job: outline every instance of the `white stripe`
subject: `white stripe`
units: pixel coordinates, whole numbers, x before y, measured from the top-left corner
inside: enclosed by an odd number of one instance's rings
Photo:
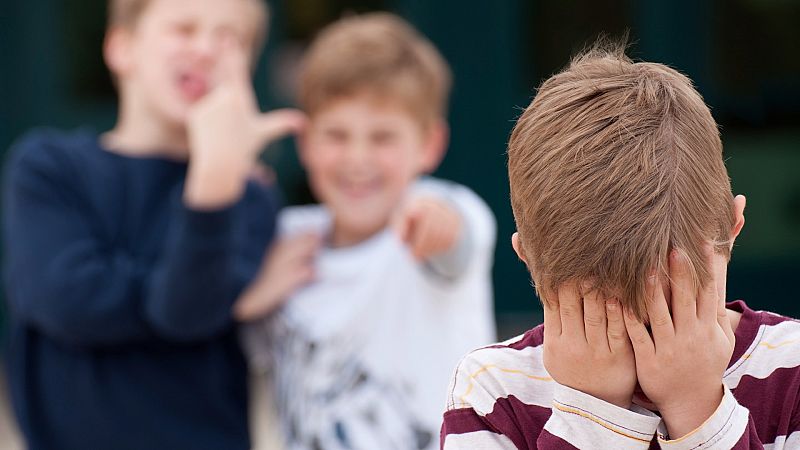
[[[551,408],[552,403],[554,383],[543,367],[542,358],[543,346],[535,346],[519,350],[508,348],[485,348],[474,351],[464,358],[458,368],[451,396],[452,407],[471,407],[480,415],[485,416],[493,410],[496,399],[513,395],[526,404]]]
[[[776,437],[775,442],[770,444],[763,444],[764,450],[793,450],[800,449],[800,431],[795,431],[788,436],[788,438],[785,436],[780,436]]]
[[[571,445],[579,449],[596,449],[643,450],[649,447],[649,441],[635,439],[617,433],[590,419],[561,411],[553,408],[553,413],[543,429],[562,439]]]
[[[445,450],[504,450],[502,449],[514,450],[517,448],[509,438],[504,435],[502,435],[488,431],[478,431],[474,432],[461,434],[451,434],[446,436],[443,448]]]
[[[756,338],[740,360],[735,363],[726,373],[724,377],[725,384],[731,388],[737,387],[743,376],[747,375],[760,379],[765,379],[776,370],[780,368],[792,368],[800,366],[800,323],[793,321],[788,321],[773,325],[760,325]]]
[[[746,431],[749,421],[749,410],[738,404],[729,389],[725,387],[725,393],[721,404],[710,418],[700,427],[684,437],[669,441],[665,441],[659,438],[659,444],[663,450],[683,450],[730,449],[734,447]]]

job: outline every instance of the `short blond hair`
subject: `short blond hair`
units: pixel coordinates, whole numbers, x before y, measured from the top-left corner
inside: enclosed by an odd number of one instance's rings
[[[419,120],[426,123],[445,116],[451,82],[451,74],[446,62],[431,42],[401,18],[389,13],[371,13],[343,18],[323,29],[314,41],[305,56],[299,86],[299,103],[311,116],[321,108],[340,98],[367,93],[379,100],[388,100],[400,102]]]
[[[137,24],[142,15],[153,0],[109,0],[108,5],[108,16],[107,27],[134,28]],[[254,6],[257,21],[253,44],[255,53],[260,52],[266,40],[267,27],[269,18],[269,10],[265,0],[249,0]]]
[[[696,285],[704,285],[712,277],[701,250],[706,240],[714,241],[716,251],[730,257],[730,233],[734,224],[733,198],[729,179],[723,160],[718,128],[707,106],[688,78],[663,64],[634,62],[625,56],[623,47],[604,44],[577,56],[565,70],[546,80],[513,129],[508,148],[508,166],[512,207],[523,253],[529,265],[539,296],[547,303],[547,292],[568,281],[589,282],[607,296],[615,296],[641,319],[645,317],[646,278],[653,273],[666,274],[668,253],[674,248],[686,253]]]

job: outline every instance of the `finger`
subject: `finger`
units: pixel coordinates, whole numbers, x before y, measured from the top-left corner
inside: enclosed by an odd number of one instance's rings
[[[584,313],[584,329],[587,342],[594,345],[608,347],[606,323],[605,302],[599,298],[597,290],[592,290],[584,295],[583,305]]]
[[[298,110],[286,108],[272,111],[258,115],[255,121],[255,125],[257,134],[262,143],[266,144],[273,141],[290,134],[298,135],[307,126],[307,119],[305,115]]]
[[[414,202],[409,202],[402,206],[396,214],[394,220],[394,227],[401,242],[409,244],[412,236],[415,232],[415,228],[419,213],[418,211],[418,207]]]
[[[698,318],[705,322],[715,320],[718,312],[718,306],[721,302],[718,295],[716,282],[715,251],[712,243],[706,241],[702,248],[702,252],[704,259],[704,263],[712,277],[706,283],[698,288],[697,311]]]
[[[675,328],[689,327],[696,323],[698,315],[697,306],[698,300],[696,286],[690,272],[689,261],[685,253],[677,248],[670,251],[668,259],[672,310]]]
[[[557,291],[559,311],[562,328],[562,334],[586,341],[584,323],[583,302],[576,282],[568,282],[558,287]]]
[[[623,319],[626,331],[628,335],[635,354],[637,358],[649,356],[653,354],[655,350],[654,342],[647,330],[645,326],[640,320],[636,318],[632,311],[623,307]]]
[[[542,301],[544,320],[544,335],[546,340],[550,337],[551,341],[561,336],[562,330],[561,322],[557,298],[552,290],[542,287],[540,291],[543,297]]]
[[[410,243],[414,257],[420,260],[425,258],[431,255],[436,238],[435,233],[435,224],[430,219],[430,217],[420,217],[416,223],[415,232]]]
[[[662,287],[661,279],[656,275],[649,275],[647,283],[647,301],[646,305],[650,325],[653,335],[653,340],[656,345],[661,341],[669,339],[673,337],[675,332],[672,320]]]
[[[607,337],[609,348],[613,354],[627,349],[630,345],[630,341],[627,333],[622,311],[622,307],[617,299],[608,299],[604,301],[607,326]]]
[[[219,83],[222,84],[236,85],[242,87],[250,87],[250,70],[248,56],[243,46],[236,41],[235,37],[231,36],[226,36],[223,42],[221,55],[219,59]]]

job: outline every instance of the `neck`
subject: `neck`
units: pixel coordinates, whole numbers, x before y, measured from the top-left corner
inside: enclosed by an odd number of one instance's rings
[[[331,247],[336,248],[353,246],[362,243],[383,230],[386,226],[382,226],[375,229],[354,230],[344,227],[340,224],[334,223],[330,238],[330,243]]]
[[[167,122],[161,115],[147,111],[143,105],[122,101],[118,121],[113,129],[103,135],[101,139],[105,147],[111,151],[126,155],[143,157],[148,156],[156,156],[185,161],[188,157],[188,137],[185,125]],[[126,98],[136,98],[130,95]]]

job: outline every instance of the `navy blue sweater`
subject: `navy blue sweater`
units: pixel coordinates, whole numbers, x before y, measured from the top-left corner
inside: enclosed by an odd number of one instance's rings
[[[10,317],[7,361],[13,406],[30,449],[249,449],[247,410],[246,368],[229,311],[233,302],[256,271],[274,230],[277,196],[271,188],[249,181],[243,200],[228,209],[204,212],[187,209],[181,199],[187,164],[162,159],[125,157],[100,148],[97,135],[85,130],[68,134],[41,130],[24,137],[12,150],[5,177],[3,233],[6,254],[5,281]]]

